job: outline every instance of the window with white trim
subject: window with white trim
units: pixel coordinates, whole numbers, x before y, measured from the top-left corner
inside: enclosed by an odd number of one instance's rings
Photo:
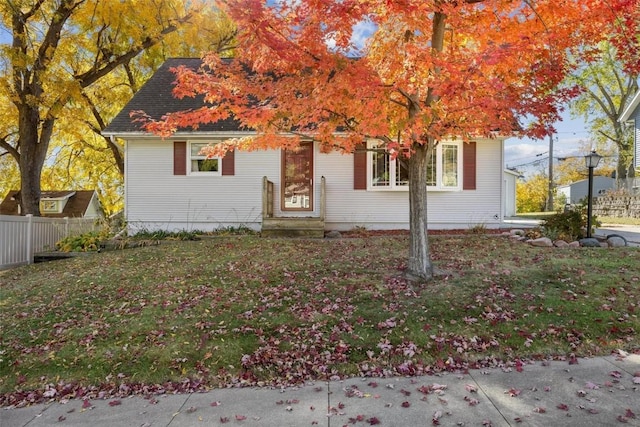
[[[40,208],[42,212],[47,213],[59,213],[61,212],[59,200],[41,200],[40,203]]]
[[[200,154],[201,150],[210,144],[206,142],[189,142],[188,174],[193,175],[197,175],[220,176],[222,169],[222,157],[217,157],[207,158],[204,154]]]
[[[409,185],[408,170],[408,158],[398,154],[394,160],[390,153],[378,143],[369,143],[368,162],[368,189],[373,190],[407,190]],[[427,162],[427,187],[432,190],[449,191],[454,191],[462,189],[462,142],[442,142],[436,146]]]

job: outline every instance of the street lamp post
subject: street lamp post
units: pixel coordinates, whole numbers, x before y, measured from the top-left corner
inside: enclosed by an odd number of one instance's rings
[[[597,167],[600,160],[603,156],[598,155],[594,149],[591,153],[585,156],[585,162],[589,172],[588,177],[588,199],[587,222],[587,238],[591,238],[592,209],[593,183],[593,171],[595,167]]]

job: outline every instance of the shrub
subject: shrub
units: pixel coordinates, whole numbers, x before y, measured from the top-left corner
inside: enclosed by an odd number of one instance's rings
[[[566,211],[557,213],[545,219],[542,226],[544,235],[554,240],[559,239],[567,241],[573,241],[585,237],[585,233],[587,225],[587,207],[584,205],[580,205]],[[592,226],[598,226],[599,224],[595,216],[592,216]]]
[[[474,235],[482,234],[486,234],[487,232],[487,228],[485,224],[477,224],[468,228],[467,231],[468,234],[476,234]]]
[[[61,241],[56,242],[56,250],[63,252],[81,252],[98,251],[100,246],[100,242],[108,237],[108,233],[104,231],[98,232],[94,231],[74,236],[69,236],[60,240]]]

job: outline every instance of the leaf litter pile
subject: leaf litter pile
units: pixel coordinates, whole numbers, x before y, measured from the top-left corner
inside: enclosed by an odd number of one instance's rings
[[[35,403],[50,399],[127,396],[134,394],[184,392],[224,386],[298,384],[310,380],[338,379],[353,376],[423,375],[441,371],[496,366],[499,362],[601,355],[620,350],[638,352],[640,348],[640,252],[637,248],[560,250],[537,248],[489,235],[433,236],[430,241],[434,264],[445,272],[428,284],[413,287],[403,279],[408,243],[406,234],[329,240],[263,239],[255,236],[223,237],[193,242],[168,242],[158,246],[95,254],[85,257],[21,267],[0,273],[0,406]]]

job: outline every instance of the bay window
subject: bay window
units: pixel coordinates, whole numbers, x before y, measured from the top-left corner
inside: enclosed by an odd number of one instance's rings
[[[409,184],[408,173],[408,159],[402,155],[397,155],[395,159],[380,143],[370,142],[368,154],[368,189],[373,190],[407,190]],[[427,187],[432,190],[449,191],[462,190],[462,142],[441,142],[433,150],[427,162]]]

